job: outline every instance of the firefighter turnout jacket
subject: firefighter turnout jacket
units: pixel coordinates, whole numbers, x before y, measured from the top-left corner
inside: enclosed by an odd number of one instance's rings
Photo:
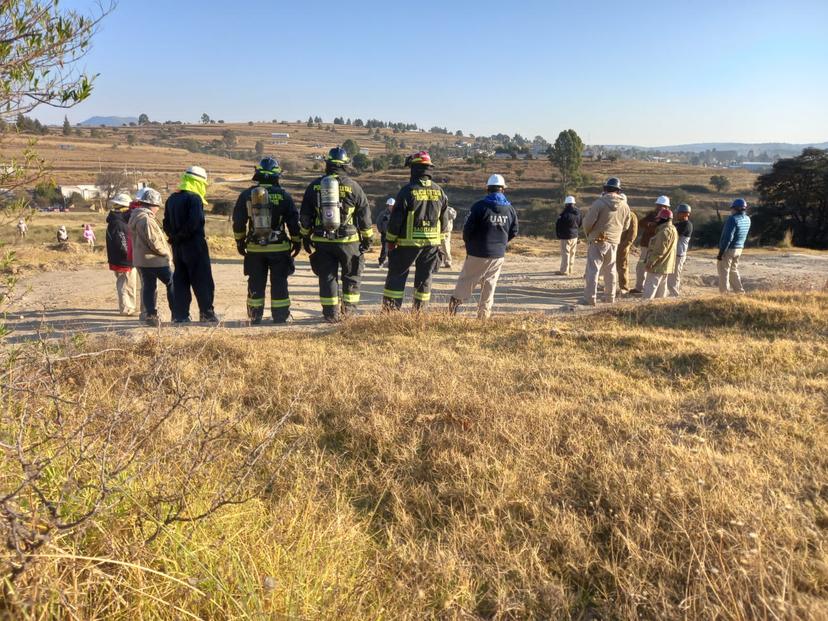
[[[386,235],[387,242],[402,247],[418,247],[439,246],[442,240],[446,237],[449,225],[449,206],[447,196],[441,187],[426,176],[412,181],[402,188],[397,196],[395,207],[391,214]]]
[[[342,172],[331,173],[338,179],[341,205],[341,225],[337,231],[327,235],[322,225],[321,212],[321,182],[324,177],[320,177],[311,182],[305,191],[300,212],[300,232],[303,237],[309,237],[313,243],[331,243],[344,244],[373,239],[373,232],[370,206],[366,196],[359,184]]]
[[[291,250],[291,242],[300,242],[299,212],[290,194],[278,185],[261,184],[244,190],[238,197],[233,213],[233,230],[236,241],[246,240],[246,253],[266,253],[283,252]],[[251,199],[251,194],[256,187],[264,187],[268,192],[271,214],[271,234],[258,240],[255,232],[253,220],[248,212],[248,205]]]

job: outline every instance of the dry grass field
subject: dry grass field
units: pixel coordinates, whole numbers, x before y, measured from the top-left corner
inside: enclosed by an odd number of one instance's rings
[[[766,293],[736,298],[713,298],[628,307],[570,319],[515,314],[484,324],[432,314],[358,318],[331,332],[277,332],[236,338],[220,330],[196,340],[161,333],[136,340],[74,338],[63,343],[29,345],[5,351],[0,412],[2,527],[6,541],[0,563],[5,582],[0,615],[8,619],[643,619],[814,620],[828,618],[828,420],[828,293]]]

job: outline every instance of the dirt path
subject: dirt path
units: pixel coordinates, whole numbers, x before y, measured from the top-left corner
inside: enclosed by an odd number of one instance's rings
[[[122,317],[117,313],[113,274],[102,266],[71,271],[56,271],[30,275],[22,280],[17,291],[19,298],[10,309],[6,323],[13,331],[5,343],[16,343],[36,337],[38,333],[58,338],[80,334],[118,333],[139,336],[151,329],[142,325],[136,318]],[[583,278],[555,276],[559,260],[557,256],[539,258],[509,255],[496,294],[495,313],[522,312],[589,312],[586,308],[576,306],[582,294]],[[808,254],[792,252],[753,250],[743,256],[742,273],[747,290],[776,288],[797,289],[821,289],[828,285],[828,254]],[[261,327],[249,327],[245,313],[246,286],[240,259],[217,259],[213,265],[216,288],[216,309],[223,319],[222,327],[243,333],[272,328],[267,322]],[[327,325],[321,322],[316,280],[304,255],[297,262],[297,272],[289,281],[295,321],[291,328],[322,328]],[[715,258],[710,252],[692,252],[687,264],[684,291],[687,296],[714,293],[717,282]],[[367,313],[378,312],[386,271],[376,267],[376,254],[370,254],[363,280],[361,311]],[[433,306],[445,307],[463,261],[457,261],[453,270],[442,270],[435,277]],[[583,245],[580,245],[576,270],[583,270]],[[210,327],[195,325],[186,329],[195,333],[206,331]],[[464,308],[466,313],[474,313],[474,300]],[[411,293],[409,281],[405,306],[409,307]],[[168,314],[161,300],[162,317]]]

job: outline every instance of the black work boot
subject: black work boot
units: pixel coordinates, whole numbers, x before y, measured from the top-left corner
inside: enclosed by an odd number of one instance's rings
[[[402,300],[396,300],[389,298],[383,298],[382,305],[382,312],[386,313],[395,312],[400,310],[402,304]]]
[[[427,305],[427,302],[415,299],[413,302],[413,311],[416,312],[424,311]]]
[[[289,308],[275,309],[272,314],[273,323],[278,324],[284,324],[293,322],[293,318],[290,312]]]
[[[327,307],[323,307],[323,318],[326,322],[331,323],[339,323],[341,320],[341,315],[338,307],[334,306]]]
[[[263,308],[258,308],[248,307],[248,316],[250,320],[251,325],[257,325],[261,324],[263,316]]]
[[[453,316],[456,315],[462,303],[461,300],[452,296],[450,299],[448,307],[449,314]]]
[[[221,321],[212,308],[200,313],[199,320],[200,323],[213,323],[217,324]]]

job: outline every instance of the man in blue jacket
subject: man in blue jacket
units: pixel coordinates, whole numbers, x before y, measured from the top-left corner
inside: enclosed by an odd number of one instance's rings
[[[466,244],[467,256],[454,291],[449,303],[449,313],[455,315],[461,304],[470,298],[475,288],[479,284],[481,288],[478,310],[478,318],[485,319],[490,316],[494,298],[494,293],[504,261],[507,244],[518,234],[518,219],[514,209],[503,193],[506,186],[504,178],[498,174],[490,176],[487,184],[488,196],[473,205],[464,225],[463,238]]]
[[[579,232],[582,222],[582,216],[576,205],[576,200],[574,196],[567,196],[565,200],[565,205],[563,210],[556,221],[556,235],[560,241],[561,253],[561,264],[557,275],[571,275],[573,270],[578,241]]]
[[[751,220],[746,214],[747,204],[744,199],[740,198],[733,201],[731,208],[732,214],[727,220],[723,229],[719,245],[718,264],[719,286],[720,293],[726,294],[730,291],[740,294],[745,293],[738,269],[739,260],[744,248],[751,224]]]
[[[201,166],[190,166],[182,177],[181,184],[178,191],[170,195],[165,205],[163,228],[172,245],[174,269],[173,283],[175,307],[173,309],[173,323],[180,324],[190,323],[191,287],[195,295],[200,311],[199,322],[219,323],[213,307],[215,289],[205,231],[204,207],[206,203],[207,173]]]

